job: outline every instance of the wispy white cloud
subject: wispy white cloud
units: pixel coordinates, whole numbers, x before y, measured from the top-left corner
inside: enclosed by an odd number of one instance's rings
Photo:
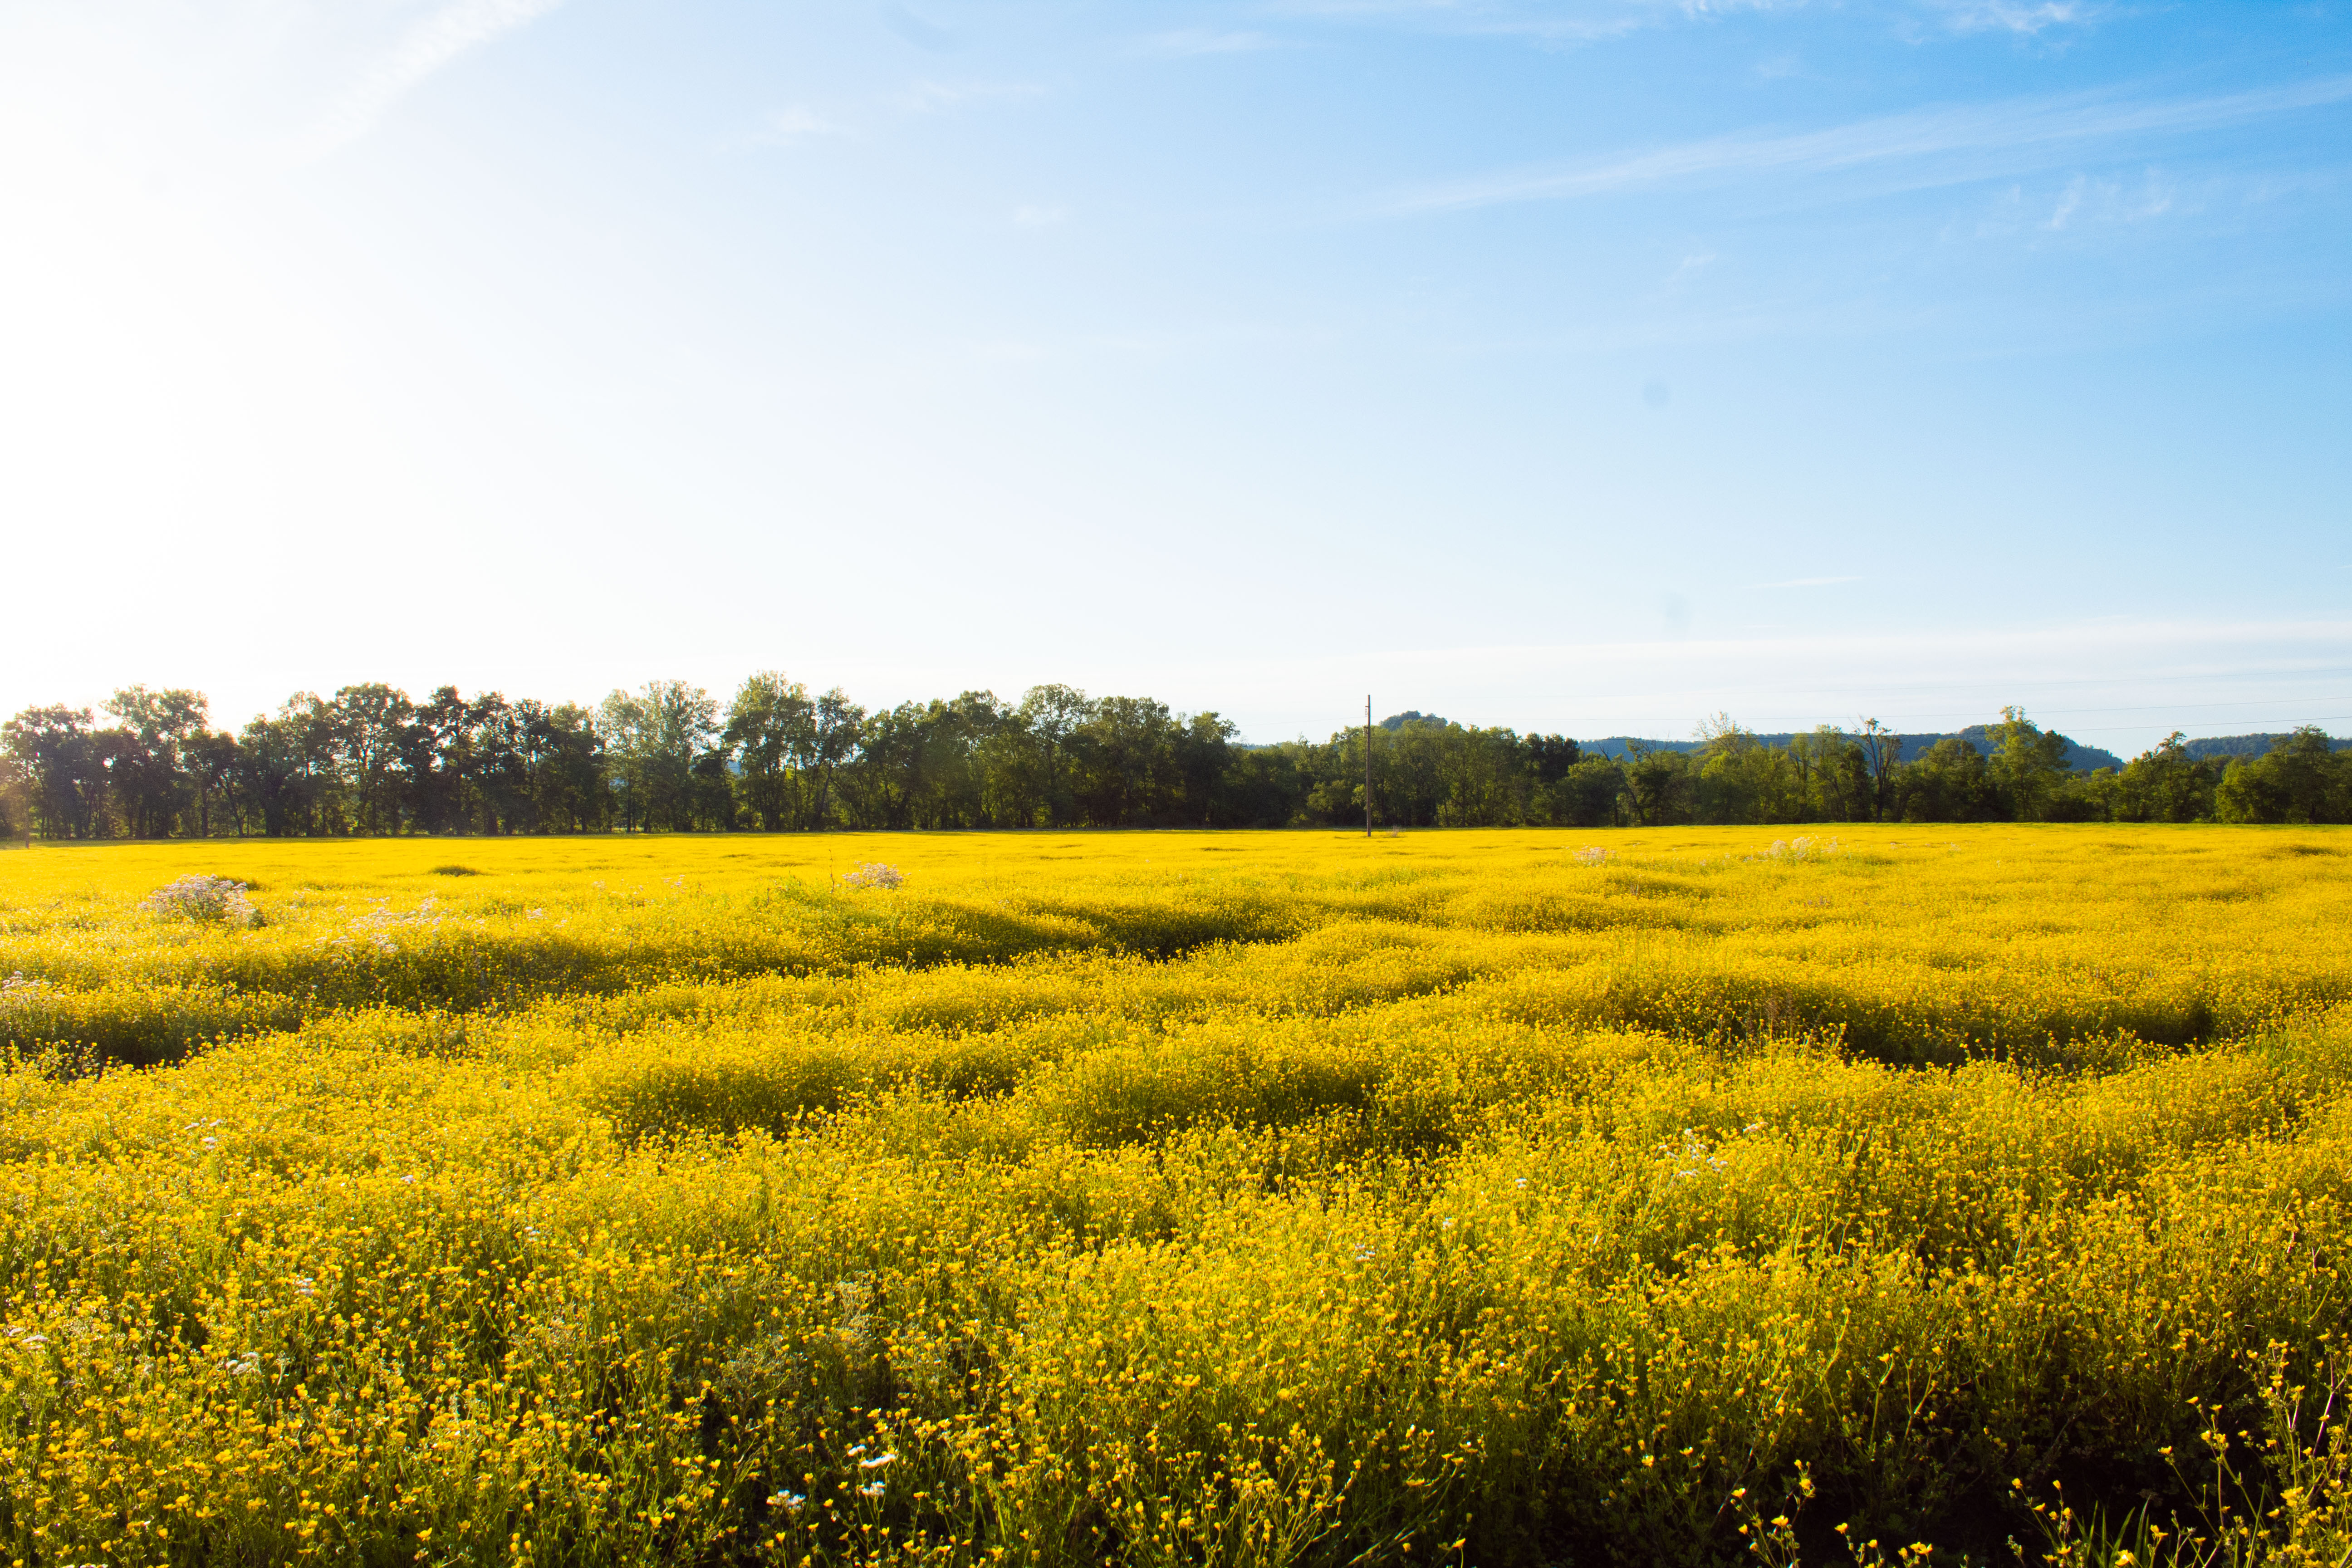
[[[2003,240],[2021,237],[2118,228],[2162,218],[2193,214],[2228,201],[2236,188],[2226,181],[2210,182],[2183,194],[2162,174],[2151,168],[2137,182],[2075,174],[2055,189],[2029,190],[2024,184],[2013,184],[1991,195],[1972,225],[1958,218],[1946,227],[1943,239]],[[2252,192],[2242,192],[2239,200],[2252,199]]]
[[[962,41],[957,34],[918,15],[901,3],[883,5],[880,15],[886,27],[898,37],[919,48],[932,52],[950,52],[961,47]]]
[[[2060,198],[2045,226],[2053,231],[2063,229],[2071,216],[2080,208],[2086,182],[2084,176],[2077,175],[2070,184]]]
[[[1296,13],[1318,19],[1373,26],[1387,25],[1447,34],[1524,39],[1537,45],[1572,45],[1621,37],[1642,29],[1660,8],[1602,5],[1570,14],[1523,11],[1517,7],[1451,3],[1447,0],[1300,0],[1288,8]]]
[[[1662,294],[1680,290],[1695,280],[1719,258],[1715,252],[1700,252],[1684,256],[1658,287]]]
[[[1039,96],[1045,89],[1034,84],[996,82],[971,82],[953,83],[925,79],[915,82],[889,100],[898,108],[912,112],[928,113],[942,112],[978,103],[1012,101]]]
[[[1261,52],[1284,47],[1279,39],[1261,32],[1243,30],[1222,31],[1194,28],[1159,33],[1141,39],[1137,47],[1140,53],[1175,57],[1187,57]]]
[[[791,145],[815,139],[846,136],[849,129],[804,106],[795,106],[779,111],[769,120],[761,140],[773,143]]]
[[[336,100],[331,110],[298,142],[297,159],[307,162],[321,160],[363,135],[408,92],[466,53],[520,28],[559,7],[564,0],[453,0],[419,22],[380,60]]]
[[[1283,8],[1293,15],[1466,35],[1521,37],[1536,43],[1570,44],[1602,41],[1663,25],[1698,23],[1731,15],[1808,10],[1808,0],[1290,0]],[[1889,8],[1895,31],[1911,36],[2002,32],[2029,37],[2093,22],[2111,8],[2098,0],[1913,0]]]
[[[1946,24],[1954,32],[2000,31],[2035,37],[2053,28],[2088,22],[2102,9],[2073,0],[2042,0],[2039,3],[2020,3],[2016,0],[1947,0],[1937,7],[1943,12]]]
[[[1599,160],[1505,171],[1402,191],[1370,205],[1364,216],[1405,216],[1508,204],[1594,196],[1726,176],[1769,174],[1824,174],[1906,161],[1965,154],[1997,154],[2003,168],[2082,143],[2135,136],[2196,132],[2352,100],[2352,76],[2336,76],[2234,94],[2137,102],[2110,95],[2082,95],[1938,109],[1880,117],[1819,131],[1784,134],[1744,132]],[[1979,178],[1987,173],[1982,158],[1950,179]]]
[[[1802,9],[1807,0],[1570,0],[1565,5],[1559,0],[1288,0],[1282,9],[1295,15],[1373,26],[1385,25],[1453,35],[1520,39],[1536,46],[1572,47],[1622,37],[1654,26],[1736,14]]]

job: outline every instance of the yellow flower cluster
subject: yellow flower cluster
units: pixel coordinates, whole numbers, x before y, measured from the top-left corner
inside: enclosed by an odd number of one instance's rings
[[[1986,1549],[2048,1524],[2050,1490],[2167,1521],[2201,1507],[2177,1453],[2240,1440],[2352,1331],[2352,837],[2322,829],[1858,828],[1794,850],[1750,829],[1614,834],[1601,855],[1570,833],[969,835],[48,847],[1,855],[0,1559],[30,1564],[328,1562],[1142,1563],[1704,1561],[1835,1536]],[[193,873],[243,882],[256,922],[184,919],[140,900]],[[2326,1472],[2317,1415],[2264,1440]]]

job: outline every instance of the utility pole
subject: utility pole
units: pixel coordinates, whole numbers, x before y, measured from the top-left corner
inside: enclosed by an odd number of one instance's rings
[[[1366,835],[1368,838],[1373,837],[1371,748],[1372,744],[1372,710],[1370,695],[1368,693],[1366,703],[1365,746],[1365,774],[1364,788]]]

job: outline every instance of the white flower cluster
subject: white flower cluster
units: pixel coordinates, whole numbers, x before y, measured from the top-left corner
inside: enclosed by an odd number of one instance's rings
[[[881,863],[862,863],[841,876],[842,882],[850,889],[898,889],[904,883],[904,874],[896,867]]]
[[[866,1445],[861,1443],[851,1447],[848,1452],[860,1469],[869,1471],[880,1469],[894,1463],[898,1456],[887,1450],[870,1455],[866,1453]],[[878,1499],[885,1495],[887,1489],[886,1480],[878,1478],[856,1488],[859,1495],[870,1499]]]
[[[153,892],[137,906],[163,918],[177,918],[203,923],[220,923],[242,928],[260,924],[259,913],[245,895],[245,884],[227,879],[192,873]]]
[[[317,944],[347,959],[355,955],[362,944],[383,956],[395,955],[402,950],[395,934],[438,929],[442,922],[436,898],[426,896],[413,911],[402,912],[389,909],[387,899],[374,899],[374,908],[350,921],[349,933],[320,938]]]
[[[1804,862],[1823,859],[1840,853],[1839,841],[1833,837],[1824,841],[1811,836],[1801,836],[1792,840],[1776,840],[1765,853],[1763,858],[1779,861]]]
[[[1588,867],[1606,864],[1616,858],[1614,850],[1600,847],[1589,847],[1574,851],[1570,858],[1572,864]]]
[[[47,989],[46,982],[36,979],[29,979],[19,970],[0,980],[0,1002],[12,1001],[30,1001]]]
[[[1679,1149],[1671,1140],[1659,1145],[1660,1152],[1676,1162],[1673,1173],[1677,1180],[1689,1180],[1700,1174],[1703,1170],[1719,1173],[1727,1168],[1727,1160],[1710,1146],[1706,1141],[1691,1128],[1685,1128]]]

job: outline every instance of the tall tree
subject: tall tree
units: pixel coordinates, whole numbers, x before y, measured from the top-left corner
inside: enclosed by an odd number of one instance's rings
[[[764,829],[772,832],[795,824],[800,767],[815,750],[815,707],[803,684],[788,679],[781,671],[758,671],[743,682],[729,707],[722,739],[732,750],[740,769],[740,784],[747,805]]]
[[[1945,736],[1901,771],[1897,812],[1907,821],[1960,821],[1982,819],[1997,814],[1998,797],[1982,755],[1972,742],[1955,736]]]
[[[2064,737],[2041,729],[2016,705],[2003,708],[2001,723],[1989,727],[1989,735],[1995,746],[1988,766],[1993,782],[2017,821],[2042,820],[2068,767]]]
[[[596,731],[594,716],[576,704],[549,705],[526,699],[515,705],[521,731],[522,757],[528,778],[529,814],[535,831],[583,832],[604,826],[609,821],[612,803],[602,742]]]
[[[680,830],[695,826],[695,763],[719,732],[717,703],[704,689],[678,680],[652,680],[635,693],[614,690],[600,710],[598,727],[614,760],[624,799],[625,825],[650,830]]]
[[[1185,718],[1175,741],[1175,813],[1184,824],[1213,825],[1219,816],[1225,781],[1233,767],[1237,727],[1213,711],[1202,711]]]
[[[268,836],[332,834],[350,831],[346,793],[340,763],[341,721],[336,708],[307,691],[290,697],[275,716],[257,716],[246,727],[239,743],[233,790],[241,820],[255,822]]]
[[[104,832],[108,779],[91,710],[54,706],[24,710],[0,727],[0,742],[30,778],[31,812],[43,836],[54,838],[90,838]]]
[[[1869,784],[1870,816],[1876,821],[1891,816],[1895,810],[1896,775],[1903,744],[1900,737],[1884,728],[1876,718],[1865,718],[1853,737],[1853,743],[1861,749]]]
[[[1654,826],[1685,821],[1692,769],[1688,752],[1633,743],[1629,746],[1629,754],[1624,766],[1628,803],[1636,826]]]
[[[203,693],[184,689],[152,691],[142,684],[117,690],[104,707],[121,726],[109,745],[109,770],[114,803],[127,834],[140,837],[163,837],[173,833],[184,807],[194,806],[194,788],[183,767],[183,751],[205,730],[209,707]]]
[[[438,688],[422,703],[416,704],[400,736],[399,749],[407,793],[408,821],[418,831],[432,833],[457,832],[468,826],[473,792],[474,734],[476,716],[455,685]]]
[[[1071,760],[1074,801],[1083,821],[1112,826],[1140,826],[1157,821],[1163,805],[1171,805],[1181,784],[1174,772],[1176,724],[1169,707],[1151,699],[1108,697],[1090,704],[1087,718],[1069,731],[1064,746]]]
[[[367,683],[340,688],[331,704],[336,743],[351,830],[366,836],[398,833],[407,822],[412,793],[415,707],[404,692],[383,683]]]
[[[191,737],[182,751],[182,766],[194,793],[195,811],[194,833],[198,837],[212,837],[217,816],[216,808],[232,801],[237,766],[238,740],[226,732],[206,731]],[[227,813],[236,830],[242,833],[243,824],[233,810]]]
[[[2252,823],[2325,824],[2352,821],[2352,754],[2336,752],[2328,736],[2315,726],[2305,726],[2273,742],[2271,750],[2257,760],[2231,762],[2216,792],[2216,810],[2223,821]]]
[[[2176,730],[2161,743],[2126,763],[2117,783],[2116,814],[2122,820],[2176,823],[2194,822],[2213,815],[2219,771],[2188,752],[2183,733]]]
[[[838,686],[826,691],[814,701],[809,750],[803,764],[814,777],[813,826],[822,829],[830,826],[835,770],[854,754],[866,716],[865,709],[848,700]]]
[[[0,750],[0,841],[22,837],[29,849],[35,828],[32,805],[33,786],[31,773],[25,764],[5,750]]]
[[[1798,775],[1790,752],[1764,744],[1754,733],[1732,721],[1727,714],[1720,713],[1699,726],[1700,749],[1695,786],[1700,820],[1722,823],[1760,823],[1790,820],[1804,815]]]

